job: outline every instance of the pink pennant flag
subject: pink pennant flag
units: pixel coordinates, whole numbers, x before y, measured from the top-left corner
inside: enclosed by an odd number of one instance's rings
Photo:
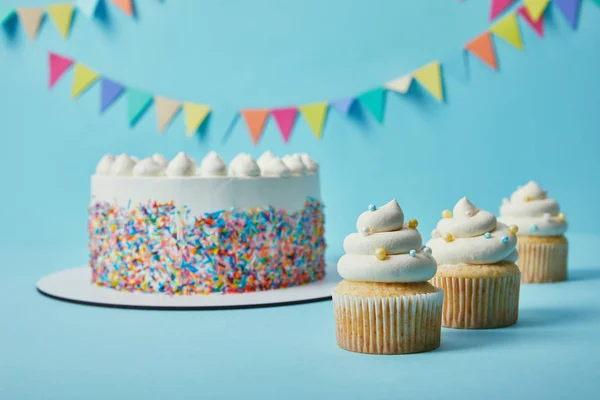
[[[492,0],[490,8],[490,14],[489,18],[491,22],[493,20],[496,18],[501,14],[511,5],[516,1],[514,0]]]
[[[49,54],[49,88],[52,88],[55,84],[61,77],[71,66],[73,64],[73,60],[59,55],[51,52]]]
[[[274,118],[277,125],[278,126],[285,143],[288,143],[295,121],[297,114],[297,108],[294,107],[275,109],[270,112]]]

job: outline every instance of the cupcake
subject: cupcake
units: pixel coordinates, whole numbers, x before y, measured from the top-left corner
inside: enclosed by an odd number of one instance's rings
[[[341,348],[355,352],[373,354],[402,354],[423,352],[435,349],[440,345],[443,292],[427,282],[436,273],[436,262],[431,255],[431,250],[423,246],[421,235],[416,229],[418,222],[413,218],[405,224],[403,211],[394,199],[380,208],[370,205],[367,211],[360,215],[357,221],[357,233],[349,234],[344,241],[345,255],[338,261],[338,271],[344,279],[333,291],[333,298],[337,343]]]
[[[504,199],[500,209],[500,221],[512,227],[513,231],[518,232],[518,246],[519,258],[517,263],[521,271],[521,282],[526,283],[539,283],[563,281],[567,279],[567,264],[568,242],[564,235],[567,229],[567,224],[564,212],[559,214],[559,205],[555,200],[547,197],[547,192],[536,183],[531,181],[524,186],[519,188],[511,195],[510,199]]]
[[[432,251],[438,263],[437,273],[431,282],[445,292],[442,317],[443,327],[474,329],[496,328],[512,325],[517,321],[520,280],[520,273],[516,264],[517,256],[516,246],[517,238],[506,225],[497,222],[496,218],[492,213],[479,209],[465,197],[458,201],[452,212],[445,210],[427,245]]]

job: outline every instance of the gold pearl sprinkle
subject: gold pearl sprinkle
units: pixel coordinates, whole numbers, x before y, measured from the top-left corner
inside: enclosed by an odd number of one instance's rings
[[[381,247],[379,247],[375,249],[375,255],[377,259],[382,260],[383,260],[387,257],[387,253],[385,249]]]
[[[534,199],[530,196],[525,196],[524,199],[525,202],[529,202],[533,200]]]
[[[557,215],[557,219],[561,222],[564,222],[566,220],[566,216],[565,213],[560,213]]]
[[[449,210],[445,210],[443,211],[442,212],[442,218],[451,218],[452,216],[452,212]]]
[[[443,240],[447,242],[452,242],[454,239],[453,235],[451,233],[447,233],[443,235]]]
[[[513,225],[511,226],[510,226],[508,230],[510,234],[516,235],[519,229],[517,225]]]
[[[408,221],[408,227],[412,229],[416,229],[418,226],[418,220],[413,218]]]

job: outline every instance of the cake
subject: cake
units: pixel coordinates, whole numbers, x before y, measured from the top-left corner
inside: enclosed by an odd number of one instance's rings
[[[209,152],[199,164],[182,152],[169,161],[159,153],[139,161],[126,154],[102,157],[91,180],[91,201],[88,226],[92,282],[97,285],[122,291],[182,295],[243,293],[283,288],[306,284],[323,279],[325,272],[324,254],[325,250],[323,205],[321,201],[318,164],[306,154],[296,154],[280,158],[267,151],[257,162],[248,154],[239,154],[228,165],[214,152]]]
[[[357,221],[357,232],[348,235],[344,241],[345,255],[338,261],[338,271],[344,279],[333,291],[333,297],[337,344],[342,348],[356,352],[372,354],[402,354],[422,352],[435,349],[440,346],[443,292],[428,282],[436,273],[436,261],[431,254],[431,249],[422,246],[422,238],[417,229],[418,223],[416,219],[411,219],[405,224],[403,212],[395,199],[380,208],[370,205],[367,211],[361,214]]]
[[[518,256],[516,249],[517,239],[513,229],[498,221],[492,213],[479,209],[465,197],[458,201],[453,210],[444,210],[431,239],[427,243],[438,263],[438,269],[432,283],[444,291],[444,298],[442,323],[443,327],[470,329],[481,329],[505,327],[517,322],[520,282],[520,272],[515,262]]]
[[[526,283],[542,283],[563,281],[567,279],[567,264],[568,242],[564,234],[568,227],[565,214],[560,212],[557,201],[547,196],[547,192],[540,187],[536,182],[532,181],[516,190],[509,199],[504,199],[500,209],[500,215],[499,220],[509,225],[515,226],[519,238],[517,246],[519,257],[517,264],[521,271],[521,282]]]

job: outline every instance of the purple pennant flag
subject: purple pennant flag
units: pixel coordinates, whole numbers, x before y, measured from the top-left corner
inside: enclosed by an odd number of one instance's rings
[[[101,78],[101,100],[100,113],[104,112],[113,102],[115,102],[124,91],[125,87],[122,85],[114,81],[112,81],[106,78]]]
[[[334,101],[330,103],[330,106],[337,110],[338,112],[344,116],[347,116],[353,103],[354,103],[355,99],[354,97],[349,97],[347,98],[339,99]]]
[[[580,6],[580,0],[554,0],[553,3],[559,8],[569,24],[574,30],[577,25],[578,17]]]

